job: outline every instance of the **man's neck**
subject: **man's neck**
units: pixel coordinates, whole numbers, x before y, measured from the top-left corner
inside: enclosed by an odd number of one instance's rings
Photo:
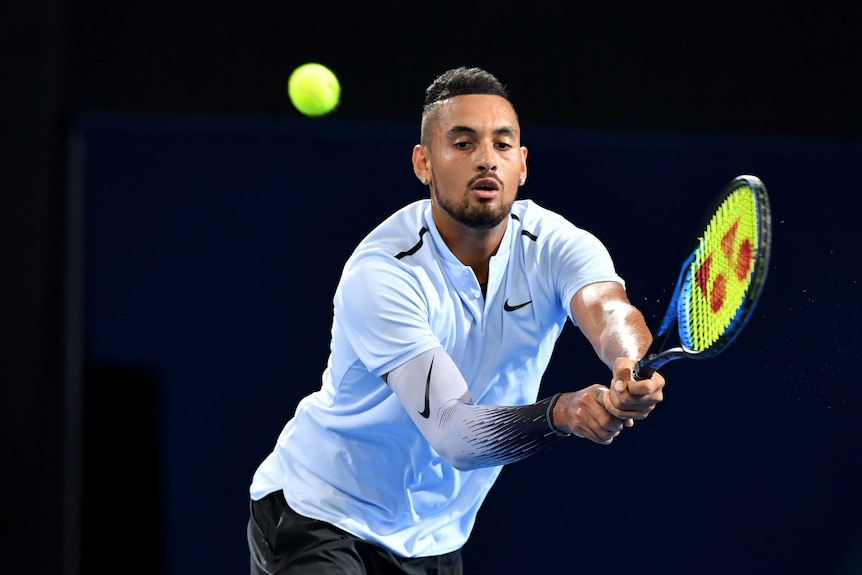
[[[509,218],[505,218],[501,223],[491,229],[478,229],[466,226],[448,217],[439,218],[435,216],[435,222],[442,238],[455,257],[463,264],[472,268],[480,284],[487,282],[490,258],[496,253],[504,235]]]

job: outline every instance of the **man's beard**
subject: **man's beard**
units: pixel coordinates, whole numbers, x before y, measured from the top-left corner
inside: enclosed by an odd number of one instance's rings
[[[463,198],[459,205],[447,202],[434,184],[434,193],[438,204],[448,215],[461,224],[475,229],[484,230],[493,228],[502,222],[509,214],[512,204],[501,206],[491,201],[471,205],[468,197]]]

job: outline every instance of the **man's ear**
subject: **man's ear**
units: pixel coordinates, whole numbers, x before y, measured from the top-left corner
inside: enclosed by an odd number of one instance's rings
[[[519,183],[522,187],[525,183],[527,178],[527,164],[526,162],[528,151],[526,147],[522,146],[520,149],[521,155],[521,161],[522,165]]]
[[[412,156],[412,162],[415,176],[425,185],[430,184],[431,176],[431,167],[429,149],[425,146],[420,144],[414,145]]]

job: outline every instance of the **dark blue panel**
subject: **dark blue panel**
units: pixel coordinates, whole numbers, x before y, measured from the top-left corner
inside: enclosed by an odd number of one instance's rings
[[[663,313],[682,258],[713,195],[739,172],[759,174],[770,189],[775,219],[774,257],[758,314],[730,351],[709,363],[677,362],[663,369],[668,381],[665,403],[608,448],[574,440],[505,470],[464,553],[470,573],[528,573],[572,567],[577,572],[706,573],[838,573],[862,544],[860,434],[856,422],[862,397],[855,377],[860,358],[859,224],[862,146],[834,141],[568,131],[525,125],[529,178],[523,193],[596,233],[611,249],[633,299],[654,326]],[[75,134],[85,143],[86,351],[91,362],[143,368],[158,375],[161,399],[165,541],[167,573],[240,573],[248,569],[244,533],[250,476],[301,397],[316,388],[328,354],[331,300],[343,262],[363,235],[396,208],[428,193],[414,178],[409,158],[419,126],[345,121],[106,115],[83,116]],[[546,378],[545,392],[583,387],[608,376],[575,329],[565,332]]]

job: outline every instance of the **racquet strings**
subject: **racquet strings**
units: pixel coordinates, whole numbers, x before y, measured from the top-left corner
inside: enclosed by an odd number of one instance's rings
[[[746,182],[741,182],[739,186],[732,190],[717,207],[695,249],[682,289],[678,318],[678,328],[683,345],[692,351],[701,352],[730,341],[722,341],[744,317],[749,292],[754,281],[755,260],[759,246],[759,209],[757,197]]]

